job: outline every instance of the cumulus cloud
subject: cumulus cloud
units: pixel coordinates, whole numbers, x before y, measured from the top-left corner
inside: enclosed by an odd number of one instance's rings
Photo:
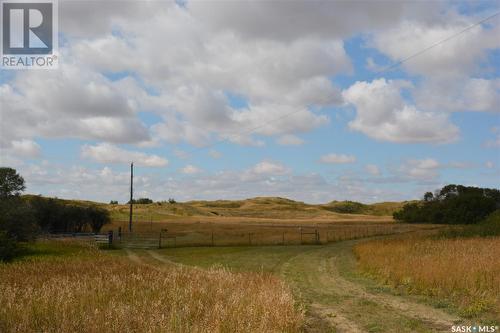
[[[228,170],[211,173],[206,172],[191,175],[187,177],[170,177],[148,174],[147,170],[134,177],[134,186],[137,196],[149,197],[155,200],[163,200],[172,197],[179,201],[202,199],[212,200],[219,199],[240,199],[258,196],[279,196],[314,203],[324,203],[333,200],[354,200],[364,202],[400,199],[402,194],[391,190],[375,189],[370,188],[361,183],[343,180],[331,181],[316,173],[296,174],[289,172],[283,173],[283,168],[267,167],[259,167],[263,173],[250,177],[249,174],[255,166],[244,170]],[[126,202],[128,198],[130,175],[127,171],[119,172],[107,167],[93,169],[80,166],[65,167],[56,165],[45,165],[32,164],[20,166],[19,170],[26,180],[28,193],[41,193],[62,198],[85,198],[109,203],[110,197],[121,202]]]
[[[187,3],[188,9],[193,15],[207,26],[219,31],[231,30],[245,38],[258,39],[289,40],[296,38],[315,37],[348,37],[361,30],[387,27],[404,16],[418,16],[428,14],[430,8],[437,8],[436,4],[410,3],[393,2],[389,3],[379,2],[332,2],[328,1],[316,2],[282,2],[278,1],[260,2],[244,1],[221,3],[215,2],[191,1]]]
[[[248,171],[254,174],[263,175],[281,175],[286,173],[290,170],[282,164],[277,162],[267,161],[262,161],[257,164],[250,169]]]
[[[11,143],[2,149],[5,153],[20,157],[35,158],[40,157],[41,153],[41,148],[39,144],[35,141],[26,139],[20,140],[14,140],[10,142]]]
[[[439,162],[434,159],[430,158],[424,159],[416,159],[408,160],[400,166],[400,170],[402,174],[409,177],[413,179],[424,180],[428,180],[436,178],[438,175],[438,169],[442,166]]]
[[[406,81],[401,81],[378,79],[371,82],[357,82],[343,92],[343,96],[347,102],[355,106],[357,116],[349,124],[350,128],[361,132],[368,136],[378,140],[403,143],[412,142],[449,143],[458,139],[459,131],[457,127],[450,123],[446,114],[420,111],[413,105],[406,102],[401,95],[401,89],[412,86]]]
[[[485,147],[490,148],[496,148],[500,147],[500,127],[495,126],[491,128],[491,132],[494,136],[494,138],[492,139],[487,140],[484,144]]]
[[[404,62],[402,66],[410,72],[435,78],[439,76],[450,77],[459,75],[469,74],[478,68],[480,61],[485,59],[487,50],[500,47],[498,36],[500,29],[498,25],[489,26],[485,25],[479,25],[457,37],[440,44],[423,54]],[[404,20],[388,29],[381,30],[373,34],[369,40],[369,44],[388,56],[395,62],[400,61],[463,30],[474,23],[477,18],[457,15],[452,11],[436,20]]]
[[[330,164],[346,164],[353,163],[356,161],[356,157],[352,155],[340,154],[336,154],[332,153],[332,154],[323,155],[320,159],[320,162]]]
[[[101,163],[108,163],[127,164],[133,162],[137,165],[152,167],[163,167],[168,165],[168,160],[157,155],[152,155],[141,152],[125,150],[114,145],[106,143],[102,143],[94,146],[90,145],[84,145],[81,150],[81,156],[95,161]]]
[[[200,173],[201,171],[202,170],[197,167],[193,165],[189,164],[180,169],[180,171],[181,173],[190,175]]]
[[[465,79],[437,79],[426,82],[419,87],[414,93],[417,105],[425,110],[436,111],[451,111],[449,112],[462,111],[491,112],[500,112],[500,79],[463,78]]]
[[[381,172],[378,166],[374,164],[369,164],[365,165],[365,171],[369,174],[373,176],[378,176],[382,173]]]
[[[8,126],[5,121],[1,123],[2,135],[2,140],[15,140],[39,137],[61,138],[65,137],[85,139],[97,139],[113,142],[134,143],[149,140],[148,130],[134,115],[136,111],[132,101],[120,91],[116,84],[100,74],[86,71],[82,68],[71,65],[61,65],[57,71],[24,71],[17,75],[13,81],[0,86],[0,91],[2,95],[2,108],[0,108],[0,118],[9,119]]]
[[[283,145],[295,146],[302,145],[304,142],[304,140],[299,137],[294,135],[288,134],[289,135],[284,135],[278,138],[277,141],[278,144]]]

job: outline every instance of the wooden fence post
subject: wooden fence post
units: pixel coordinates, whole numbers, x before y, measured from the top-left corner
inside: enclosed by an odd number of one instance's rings
[[[112,247],[113,239],[113,232],[114,231],[110,230],[108,232],[108,247],[110,248]]]

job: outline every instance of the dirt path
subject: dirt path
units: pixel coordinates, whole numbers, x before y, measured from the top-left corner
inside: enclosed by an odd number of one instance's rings
[[[357,241],[345,241],[305,252],[294,257],[282,266],[281,271],[282,276],[290,283],[303,302],[307,305],[308,317],[306,328],[308,332],[443,332],[449,332],[451,327],[459,318],[427,305],[400,296],[396,296],[370,286],[370,281],[354,275],[355,263],[352,247]]]
[[[458,318],[443,311],[421,303],[412,298],[394,295],[371,280],[363,277],[356,273],[356,260],[352,251],[353,246],[361,240],[353,240],[315,247],[249,247],[243,251],[238,250],[230,253],[224,248],[201,248],[178,252],[165,250],[127,251],[128,256],[132,261],[154,266],[159,269],[168,269],[170,265],[191,266],[199,266],[203,263],[213,265],[227,265],[228,268],[237,267],[241,270],[253,271],[258,267],[249,263],[249,258],[257,262],[268,261],[271,271],[281,275],[293,289],[296,296],[306,307],[307,315],[305,327],[306,332],[345,332],[349,333],[368,332],[392,332],[396,333],[413,332],[449,332],[453,324],[459,322]]]

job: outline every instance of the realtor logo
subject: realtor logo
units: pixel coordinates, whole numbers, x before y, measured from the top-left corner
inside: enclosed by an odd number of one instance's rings
[[[1,0],[1,6],[2,28],[2,69],[51,68],[55,68],[57,64],[57,57],[55,53],[57,49],[57,4],[56,0]]]

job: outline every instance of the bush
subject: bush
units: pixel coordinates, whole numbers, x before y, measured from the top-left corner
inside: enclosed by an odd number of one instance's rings
[[[500,207],[500,191],[496,189],[492,189],[472,187],[467,187],[459,185],[447,185],[434,195],[428,191],[424,196],[424,200],[420,202],[406,204],[403,209],[393,214],[394,218],[399,221],[410,223],[454,224],[476,224]]]
[[[364,211],[366,207],[367,206],[363,204],[358,202],[350,201],[343,201],[341,202],[336,202],[331,205],[327,209],[334,212],[348,214],[353,214],[365,212]]]
[[[58,232],[82,232],[86,231],[99,232],[103,225],[110,223],[109,211],[95,206],[83,206],[67,204],[60,200],[51,198],[45,198],[39,196],[28,199],[33,208],[36,222],[43,231],[51,233]]]
[[[2,231],[9,237],[10,237],[16,241],[29,241],[34,239],[39,229],[38,229],[33,209],[30,205],[18,197],[10,197],[10,198],[2,200],[0,204],[0,231]]]
[[[500,236],[500,210],[496,210],[486,218],[477,224],[475,225],[469,225],[458,228],[454,228],[445,230],[441,233],[441,236],[450,237],[474,237],[478,236],[482,237],[495,236]]]
[[[7,234],[7,232],[0,230],[0,262],[3,261],[9,261],[13,259],[18,253],[19,251],[16,240],[12,237]]]
[[[148,198],[140,198],[138,199],[133,199],[132,202],[134,204],[152,204],[153,202],[154,201]],[[130,201],[127,203],[130,204]]]

